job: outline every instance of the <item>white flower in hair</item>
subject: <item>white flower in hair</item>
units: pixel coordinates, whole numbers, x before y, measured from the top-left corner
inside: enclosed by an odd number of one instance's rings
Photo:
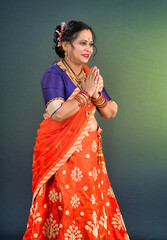
[[[65,22],[61,22],[61,30],[60,31],[56,30],[56,31],[59,35],[58,40],[58,44],[57,45],[58,47],[62,47],[61,40],[64,29],[66,25],[66,23]]]

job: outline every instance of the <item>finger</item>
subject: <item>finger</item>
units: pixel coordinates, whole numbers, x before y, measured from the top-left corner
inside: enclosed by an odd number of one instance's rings
[[[91,73],[89,74],[93,76],[95,71],[96,71],[97,67],[95,66],[91,69],[93,71],[89,72]]]
[[[99,76],[100,74],[99,73],[99,69],[96,69],[95,74],[95,76]]]
[[[92,72],[94,75],[94,71],[95,72],[99,69],[95,66],[91,69],[93,70]]]
[[[98,74],[98,69],[94,69],[93,74],[92,72],[93,76],[93,80],[95,81],[95,79]]]
[[[97,94],[99,91],[99,87],[97,83],[95,89],[94,94]]]
[[[94,91],[98,92],[99,90],[99,85],[97,84],[96,86],[96,90]]]
[[[94,68],[91,68],[87,77],[90,78],[91,74],[92,76],[93,69]]]
[[[99,69],[96,69],[96,75],[99,75]]]
[[[98,84],[99,82],[99,75],[96,75],[94,79],[95,84]]]

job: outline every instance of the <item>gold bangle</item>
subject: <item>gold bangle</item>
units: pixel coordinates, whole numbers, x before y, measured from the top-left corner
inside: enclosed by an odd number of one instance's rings
[[[95,99],[92,98],[92,101],[97,108],[102,108],[106,107],[106,106],[108,102],[107,100],[102,93],[101,93],[99,98]]]

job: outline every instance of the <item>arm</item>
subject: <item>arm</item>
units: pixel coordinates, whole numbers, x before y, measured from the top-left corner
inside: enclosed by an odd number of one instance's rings
[[[73,100],[68,100],[62,104],[62,106],[52,115],[52,119],[56,121],[60,121],[72,116],[80,110],[80,105],[79,105],[77,100],[75,99],[71,99]],[[108,119],[113,118],[116,116],[117,112],[117,104],[113,101],[108,101],[106,107],[100,109],[100,107],[98,110],[101,116]]]
[[[93,100],[97,101],[97,100],[100,96],[101,94],[102,93],[104,97],[107,102],[106,106],[102,108],[98,108],[98,105],[97,107],[98,111],[102,117],[107,118],[107,119],[114,118],[116,116],[118,108],[116,103],[112,100],[106,91],[104,87],[101,93],[99,93],[99,91],[96,95],[96,92],[93,97],[94,97]],[[96,103],[95,104],[96,106]]]
[[[107,107],[102,108],[98,108],[98,111],[102,117],[107,119],[114,118],[116,115],[117,114],[118,108],[117,104],[113,101],[108,101],[107,105],[105,106]]]
[[[72,116],[73,115],[79,111],[81,107],[81,105],[75,98],[70,100],[66,100],[65,93],[65,87],[63,79],[61,75],[58,71],[53,68],[52,68],[48,70],[47,70],[42,79],[41,82],[42,87],[43,95],[47,109],[47,111],[52,119],[59,122],[60,121]],[[87,90],[88,90],[91,95],[94,93],[95,85],[94,81],[88,81],[85,85]],[[85,103],[83,105],[87,103],[85,101]]]
[[[94,81],[89,81],[87,78],[85,81],[85,86],[83,87],[83,91],[80,92],[74,99],[70,100],[68,100],[62,104],[60,108],[52,115],[52,119],[58,121],[60,121],[72,116],[73,115],[78,112],[83,105],[85,105],[93,94],[95,90],[95,87],[96,85]],[[91,74],[91,75],[95,73],[94,72],[92,69]],[[86,93],[87,94],[83,93],[86,88]]]
[[[81,106],[75,98],[74,99],[65,101],[65,95],[64,97],[65,88],[64,83],[60,74],[56,72],[51,70],[46,72],[43,77],[41,83],[42,84],[43,96],[45,100],[45,103],[47,107],[47,110],[52,119],[59,122],[60,121],[72,116],[73,115],[79,111]],[[82,85],[82,89],[89,93],[90,98],[91,96],[95,97],[97,96],[98,88],[98,83],[97,85],[98,80],[97,69],[93,68],[90,72],[88,76]],[[116,107],[117,105],[112,102],[108,102],[107,106],[103,109],[100,109],[99,111],[102,117],[109,118],[113,118],[116,114]]]
[[[53,120],[58,121],[58,122],[67,118],[70,117],[76,113],[80,110],[80,105],[79,105],[77,100],[76,99],[73,99],[65,101],[57,111],[51,116]]]

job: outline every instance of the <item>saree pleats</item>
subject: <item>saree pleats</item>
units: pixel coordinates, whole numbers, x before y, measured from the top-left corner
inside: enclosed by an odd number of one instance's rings
[[[105,164],[103,165],[99,165],[97,156],[98,146],[98,131],[87,133],[84,139],[80,145],[70,158],[59,169],[43,186],[38,193],[36,198],[32,206],[29,218],[28,225],[24,240],[32,239],[45,240],[49,239],[60,240],[95,240],[99,239],[108,240],[112,239],[125,240],[129,240],[117,202],[108,177]]]

